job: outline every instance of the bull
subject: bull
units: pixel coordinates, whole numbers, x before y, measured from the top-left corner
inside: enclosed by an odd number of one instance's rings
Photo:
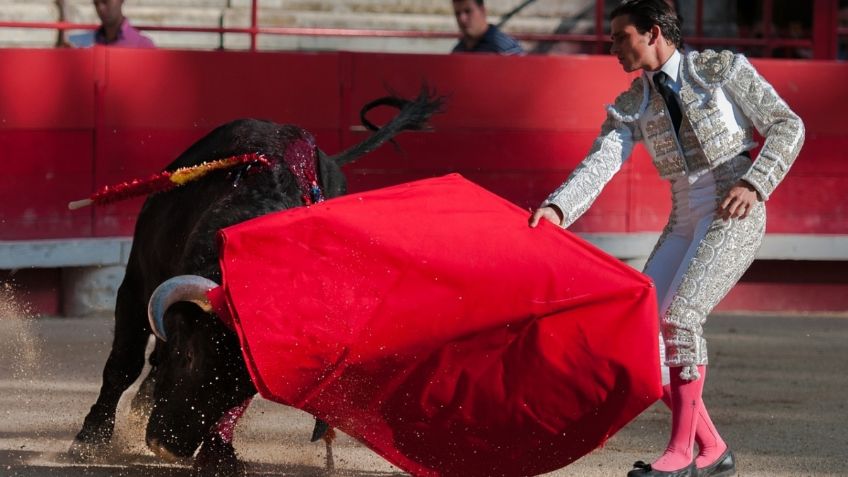
[[[237,120],[216,128],[183,153],[165,169],[171,171],[226,157],[258,153],[271,160],[264,164],[246,164],[234,169],[212,172],[202,179],[173,190],[148,197],[138,217],[126,272],[117,294],[113,345],[103,371],[102,387],[69,451],[78,458],[85,458],[106,448],[112,436],[118,400],[143,371],[146,346],[153,331],[147,316],[148,301],[157,285],[176,275],[197,275],[220,283],[216,234],[219,229],[266,214],[307,204],[319,194],[329,198],[346,193],[346,180],[341,167],[372,151],[402,131],[423,129],[431,115],[440,111],[444,99],[425,89],[412,101],[393,96],[381,98],[365,105],[359,115],[372,134],[360,143],[332,157],[320,151],[310,133],[295,126],[251,119]],[[146,445],[158,456],[167,460],[193,458],[193,472],[197,475],[237,475],[245,471],[230,442],[216,427],[229,416],[235,421],[257,391],[250,379],[236,335],[209,310],[183,300],[163,309],[159,337],[148,359],[152,368],[133,401],[133,409],[147,409]],[[399,109],[393,119],[379,129],[366,119],[366,112],[383,104]],[[303,181],[303,167],[314,167],[315,185]],[[327,425],[317,420],[313,441],[327,431]]]

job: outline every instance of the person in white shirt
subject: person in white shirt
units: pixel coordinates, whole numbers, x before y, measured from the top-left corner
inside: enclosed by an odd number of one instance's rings
[[[607,117],[587,157],[529,218],[531,228],[544,219],[566,228],[584,213],[629,155],[637,141],[643,141],[661,177],[670,181],[673,203],[671,215],[644,269],[655,282],[659,305],[663,360],[670,372],[670,384],[664,387],[663,401],[672,409],[671,437],[665,452],[650,464],[638,461],[627,476],[677,477],[734,475],[735,457],[714,426],[701,399],[708,358],[702,327],[708,315],[753,262],[765,231],[766,211],[765,202],[796,159],[804,140],[804,124],[743,56],[728,51],[678,52],[681,42],[679,19],[665,0],[627,0],[611,12],[612,52],[627,72],[642,70],[642,74],[608,108]],[[750,152],[754,148],[753,127],[766,139],[755,159]],[[695,441],[700,452],[694,455]]]

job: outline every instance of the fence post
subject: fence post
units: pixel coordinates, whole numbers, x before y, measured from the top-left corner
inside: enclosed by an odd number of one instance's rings
[[[258,14],[258,0],[252,0],[251,7],[250,47],[250,51],[255,52],[257,48],[257,40]]]
[[[838,8],[836,0],[814,0],[813,9],[813,23],[812,27],[813,43],[813,58],[831,60],[836,58],[836,46],[838,39],[837,31],[838,27],[837,19],[838,17]]]

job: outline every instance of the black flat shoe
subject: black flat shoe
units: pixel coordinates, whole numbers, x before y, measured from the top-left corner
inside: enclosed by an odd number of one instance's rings
[[[697,469],[697,477],[728,477],[736,474],[735,458],[729,446],[720,457],[713,463],[703,468]]]
[[[693,461],[688,467],[674,471],[664,471],[652,469],[651,465],[647,464],[642,461],[638,461],[634,463],[634,469],[628,472],[627,477],[701,477]]]

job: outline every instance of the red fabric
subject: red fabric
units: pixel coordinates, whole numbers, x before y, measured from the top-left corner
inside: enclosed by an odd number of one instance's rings
[[[400,468],[415,475],[511,476],[539,474],[560,468],[594,449],[661,396],[656,301],[651,280],[570,233],[546,222],[533,230],[526,225],[529,213],[454,174],[336,199],[255,219],[221,231],[224,290],[253,380],[263,397],[305,410],[359,440]]]
[[[212,312],[231,330],[235,330],[235,326],[231,315],[228,301],[223,287],[219,286],[211,289],[206,292],[206,296],[212,308]]]

